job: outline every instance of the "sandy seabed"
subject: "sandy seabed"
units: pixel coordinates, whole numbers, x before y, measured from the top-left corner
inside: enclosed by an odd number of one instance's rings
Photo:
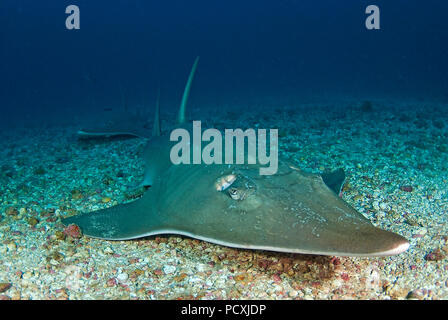
[[[399,256],[375,258],[349,258],[276,253],[263,251],[238,250],[179,236],[152,237],[134,241],[107,241],[67,235],[61,218],[130,201],[140,196],[142,191],[131,191],[127,186],[139,182],[143,175],[142,153],[146,139],[134,139],[107,141],[78,141],[75,134],[79,126],[63,126],[19,128],[0,132],[0,299],[448,299],[448,187],[448,126],[447,105],[425,102],[374,101],[371,107],[358,101],[344,101],[336,103],[308,103],[296,106],[256,106],[257,112],[241,112],[241,107],[210,109],[207,115],[192,112],[190,119],[203,120],[203,127],[228,128],[278,128],[281,153],[307,172],[318,172],[343,168],[348,176],[342,194],[344,199],[377,226],[404,235],[411,243],[409,250]],[[173,121],[164,121],[166,128]]]

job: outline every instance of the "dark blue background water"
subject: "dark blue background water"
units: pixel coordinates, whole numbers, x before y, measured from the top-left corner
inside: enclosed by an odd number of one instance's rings
[[[212,104],[235,104],[251,106],[255,103],[298,103],[309,98],[330,100],[334,97],[354,96],[363,99],[390,97],[403,99],[416,98],[427,101],[448,100],[448,20],[448,4],[442,0],[336,1],[288,0],[258,1],[226,0],[168,0],[158,1],[140,0],[96,1],[90,0],[50,1],[0,0],[0,88],[1,122],[15,124],[30,120],[59,119],[69,122],[79,115],[122,106],[124,98],[130,106],[139,104],[153,107],[157,86],[162,90],[162,107],[178,106],[187,76],[195,57],[201,56],[190,104],[205,106]],[[381,8],[381,30],[368,31],[365,27],[365,9],[371,3]],[[65,29],[65,7],[71,4],[79,5],[81,13],[81,30]]]

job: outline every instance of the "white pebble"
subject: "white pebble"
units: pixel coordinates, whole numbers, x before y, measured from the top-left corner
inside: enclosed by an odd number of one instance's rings
[[[113,254],[114,252],[110,247],[106,247],[104,250],[104,253],[107,254]]]
[[[11,242],[7,244],[7,247],[9,251],[13,251],[16,250],[17,246],[16,245],[14,242]]]
[[[170,274],[175,272],[176,271],[176,267],[171,265],[167,265],[163,267],[163,270],[165,274]]]
[[[203,272],[207,269],[207,265],[205,264],[201,264],[203,263],[199,264],[196,266],[197,271],[199,272]]]
[[[427,233],[427,229],[425,228],[420,228],[419,230],[418,228],[417,234],[422,235],[422,236],[426,234]]]
[[[118,274],[116,278],[118,282],[123,283],[125,283],[128,279],[128,274],[126,273],[121,273],[119,274]]]

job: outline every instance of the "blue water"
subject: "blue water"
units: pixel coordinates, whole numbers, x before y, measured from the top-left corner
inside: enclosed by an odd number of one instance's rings
[[[247,107],[248,113],[258,104],[295,104],[310,98],[329,100],[344,97],[358,97],[363,100],[380,98],[419,99],[426,103],[432,101],[448,101],[448,36],[447,3],[439,0],[345,1],[278,0],[274,1],[198,0],[191,1],[179,0],[152,1],[148,0],[94,1],[78,0],[62,1],[1,0],[0,8],[0,104],[2,128],[30,123],[63,122],[74,123],[80,117],[94,114],[108,108],[120,108],[123,104],[153,107],[157,89],[161,89],[162,108],[174,108],[178,106],[187,75],[196,55],[201,57],[190,100],[191,105],[204,108],[213,104],[236,104]],[[372,3],[380,8],[380,30],[366,30],[365,25],[365,8]],[[65,7],[75,3],[80,9],[80,30],[65,29]]]

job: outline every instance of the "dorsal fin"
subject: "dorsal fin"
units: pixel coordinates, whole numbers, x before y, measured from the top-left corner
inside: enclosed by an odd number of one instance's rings
[[[191,86],[197,66],[199,60],[199,56],[198,56],[195,61],[193,65],[186,84],[183,95],[179,111],[178,118],[178,123],[181,124],[186,122],[186,106]]]
[[[157,92],[157,96],[155,114],[153,127],[153,131],[152,135],[155,136],[159,136],[161,135],[160,116],[160,108],[159,104],[160,98],[160,87]]]

